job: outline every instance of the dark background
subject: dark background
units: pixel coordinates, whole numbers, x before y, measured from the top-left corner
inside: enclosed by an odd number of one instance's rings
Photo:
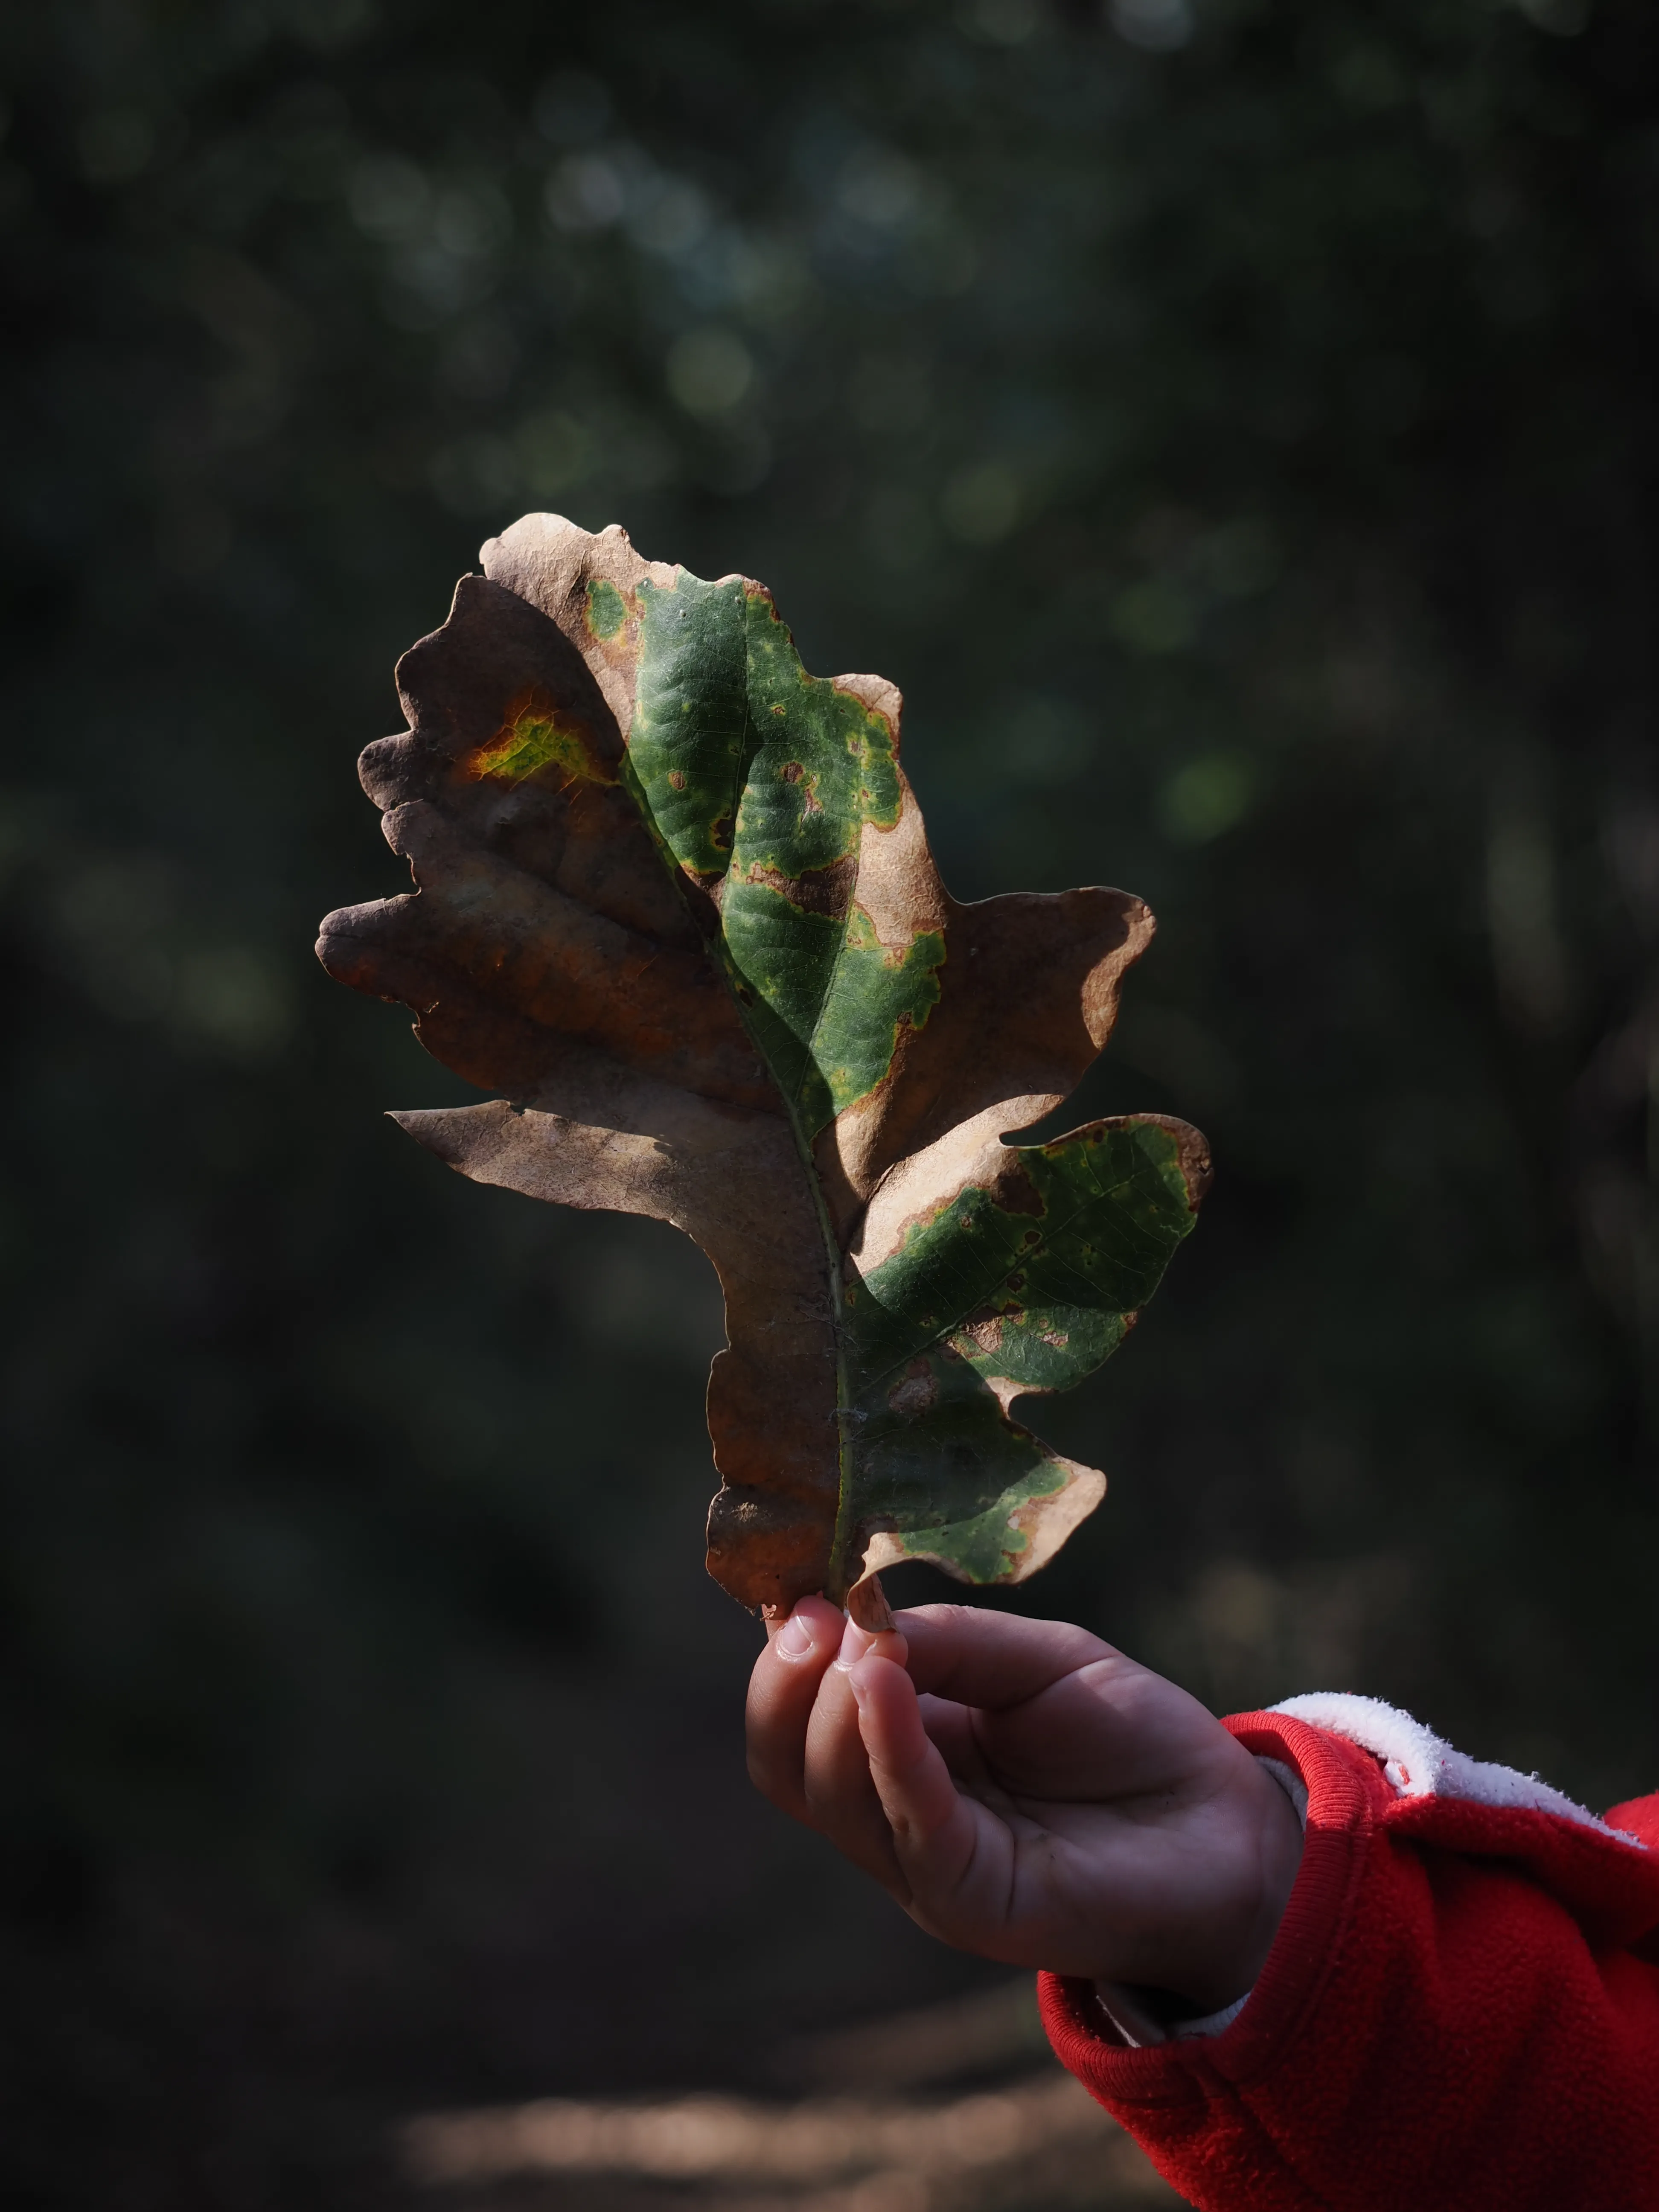
[[[1080,1618],[1228,1709],[1312,1687],[1365,1689],[1598,1803],[1659,1781],[1659,795],[1654,748],[1659,17],[1648,0],[966,0],[966,5],[407,0],[15,0],[3,12],[4,950],[4,1692],[0,1771],[8,2201],[111,2208],[380,2204],[385,2123],[428,2105],[760,2080],[777,2038],[928,2000],[975,1978],[746,1791],[738,1706],[755,1628],[702,1574],[702,1382],[720,1318],[705,1264],[665,1228],[539,1208],[448,1176],[379,1115],[461,1095],[386,1009],[330,985],[308,951],[321,913],[398,887],[353,760],[399,720],[389,673],[492,532],[529,507],[626,525],[646,555],[770,583],[815,672],[877,668],[904,686],[909,769],[958,895],[1112,880],[1149,897],[1163,926],[1084,1106],[1178,1110],[1207,1129],[1219,1171],[1202,1228],[1122,1357],[1041,1423],[1112,1479],[1107,1505],[1018,1605]]]

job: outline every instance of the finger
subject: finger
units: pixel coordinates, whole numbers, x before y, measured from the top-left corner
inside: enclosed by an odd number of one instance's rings
[[[1203,1705],[1180,1687],[1116,1653],[1083,1664],[1013,1709],[976,1711],[973,1732],[985,1759],[1010,1792],[1075,1802],[1205,1794],[1218,1761],[1230,1772],[1232,1739]]]
[[[1012,1838],[1002,1824],[957,1790],[941,1751],[929,1733],[912,1680],[905,1670],[879,1655],[871,1655],[848,1670],[848,1685],[856,1700],[860,1730],[870,1777],[886,1827],[894,1859],[905,1881],[912,1910],[942,1932],[958,1924],[960,1894],[970,1867],[975,1874],[975,1888],[1006,1893],[1006,1881],[998,1885],[992,1862],[1012,1855]]]
[[[975,1735],[973,1715],[969,1708],[924,1693],[918,1698],[921,1720],[927,1735],[940,1753],[950,1772],[958,1782],[982,1770],[984,1761]]]
[[[902,1897],[902,1887],[885,1819],[870,1774],[869,1763],[860,1731],[857,1699],[850,1682],[850,1669],[875,1653],[902,1674],[906,1656],[904,1639],[890,1632],[872,1636],[848,1620],[837,1660],[823,1673],[806,1731],[804,1776],[806,1818],[854,1863]]]
[[[1079,1627],[1062,1622],[1033,1620],[964,1606],[935,1605],[906,1610],[895,1618],[909,1649],[909,1673],[918,1689],[963,1705],[1001,1711],[1023,1704],[1078,1669],[1104,1658],[1118,1657],[1113,1648]]]
[[[823,1677],[840,1650],[844,1623],[839,1609],[819,1596],[799,1600],[786,1621],[767,1624],[768,1643],[754,1664],[747,1703],[746,1729],[749,1772],[757,1787],[775,1804],[798,1820],[811,1822],[802,1779],[807,1726]]]

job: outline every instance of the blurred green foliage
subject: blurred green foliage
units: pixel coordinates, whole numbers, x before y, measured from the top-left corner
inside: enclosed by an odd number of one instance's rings
[[[578,12],[515,0],[59,0],[0,16],[4,359],[6,1185],[4,1856],[10,2202],[131,2207],[384,2202],[380,2121],[425,2101],[758,2075],[781,2008],[795,2027],[934,1994],[963,1972],[744,1793],[735,1711],[751,1629],[701,1576],[701,1376],[720,1325],[701,1261],[665,1230],[543,1211],[448,1179],[376,1116],[460,1095],[384,1012],[331,988],[308,959],[317,916],[398,884],[351,764],[398,718],[388,673],[490,531],[532,506],[626,526],[647,555],[768,581],[815,671],[875,667],[905,687],[907,760],[958,894],[1114,880],[1149,897],[1164,926],[1081,1110],[1159,1107],[1203,1124],[1219,1165],[1204,1226],[1134,1341],[1044,1432],[1113,1476],[1107,1507],[1022,1605],[1081,1617],[1226,1706],[1314,1687],[1364,1688],[1597,1801],[1659,1780],[1656,1583],[1659,787],[1654,759],[1659,21],[1646,0],[631,0]]]

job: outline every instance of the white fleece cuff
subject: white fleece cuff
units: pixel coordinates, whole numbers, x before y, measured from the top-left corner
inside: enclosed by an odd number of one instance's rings
[[[1410,1798],[1434,1796],[1547,1813],[1643,1849],[1638,1838],[1612,1828],[1589,1811],[1540,1779],[1493,1763],[1475,1760],[1459,1752],[1406,1712],[1372,1698],[1350,1693],[1315,1692],[1291,1697],[1269,1710],[1346,1738],[1383,1761],[1384,1777],[1399,1795]]]

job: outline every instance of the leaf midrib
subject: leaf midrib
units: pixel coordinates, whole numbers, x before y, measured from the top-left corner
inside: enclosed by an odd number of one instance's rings
[[[835,958],[805,1044],[806,1060],[792,1095],[779,1089],[823,1239],[826,1277],[825,1286],[835,1346],[837,1480],[836,1512],[831,1537],[825,1593],[834,1602],[844,1604],[850,1587],[846,1553],[852,1539],[854,1408],[850,1401],[847,1337],[842,1292],[844,1255],[835,1230],[803,1119],[803,1092],[817,1067],[816,1044],[846,950],[851,908],[842,916]],[[745,626],[744,710],[745,742],[753,726],[750,698],[747,636]],[[763,1060],[771,1066],[761,1041],[747,1021],[747,1011],[738,1000],[739,1011]],[[750,763],[764,747],[758,742]],[[728,974],[735,966],[727,956]],[[725,945],[723,913],[721,937]]]
[[[845,1254],[834,1226],[804,1121],[805,1097],[814,1073],[828,1085],[817,1060],[817,1047],[847,952],[855,900],[851,895],[841,921],[835,956],[804,1045],[805,1062],[790,1091],[781,1080],[740,988],[750,981],[738,967],[726,934],[723,894],[737,858],[737,824],[756,760],[764,749],[767,732],[757,725],[752,702],[752,650],[749,637],[750,594],[743,590],[743,723],[738,759],[733,765],[730,801],[733,844],[720,878],[721,895],[714,902],[719,921],[720,963],[745,1031],[776,1087],[820,1230],[825,1273],[824,1285],[835,1348],[837,1494],[825,1595],[844,1604],[855,1562],[846,1557],[854,1534],[854,1449],[860,1410],[852,1403],[848,1372],[848,1340],[842,1295]],[[645,790],[630,759],[628,781],[637,806],[650,824],[665,863],[683,887],[683,872],[671,844],[656,824]],[[851,890],[856,891],[859,871],[855,864]]]

